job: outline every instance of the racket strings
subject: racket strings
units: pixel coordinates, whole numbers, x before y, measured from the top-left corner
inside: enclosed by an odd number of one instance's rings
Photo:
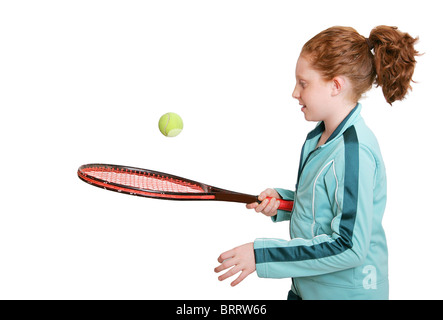
[[[108,183],[116,184],[139,189],[150,190],[161,192],[184,193],[204,193],[204,190],[199,185],[165,176],[153,174],[148,172],[141,172],[128,169],[93,167],[95,168],[89,168],[84,170],[87,175],[94,178],[99,179]]]

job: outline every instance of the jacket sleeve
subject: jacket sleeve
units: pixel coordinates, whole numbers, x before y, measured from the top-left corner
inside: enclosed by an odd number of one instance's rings
[[[331,233],[317,235],[310,239],[296,238],[290,240],[272,239],[256,239],[254,243],[254,250],[256,261],[256,269],[259,277],[272,278],[279,278],[312,276],[334,272],[355,267],[363,263],[368,252],[372,227],[373,193],[374,179],[376,172],[376,162],[370,151],[364,147],[359,147],[358,142],[349,144],[344,156],[341,175],[337,177],[338,181],[337,191],[328,189],[328,197],[337,199],[338,205],[333,207],[334,217],[331,222]]]

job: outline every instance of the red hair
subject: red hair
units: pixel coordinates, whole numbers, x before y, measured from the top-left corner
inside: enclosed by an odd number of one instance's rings
[[[419,38],[412,38],[409,34],[399,31],[397,27],[379,26],[372,30],[368,39],[358,33],[355,29],[348,27],[332,27],[321,32],[306,43],[302,49],[301,55],[308,58],[313,68],[320,72],[326,80],[331,80],[336,76],[345,76],[350,80],[353,90],[353,100],[358,101],[365,92],[371,89],[373,84],[381,87],[386,100],[391,106],[394,101],[403,99],[411,88],[412,77],[416,63],[415,56],[419,55],[413,46]]]

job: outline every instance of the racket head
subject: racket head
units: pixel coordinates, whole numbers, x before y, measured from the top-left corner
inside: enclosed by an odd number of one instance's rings
[[[133,167],[108,164],[92,163],[94,164],[86,164],[79,167],[77,173],[80,179],[94,186],[108,190],[132,195],[153,198],[173,200],[215,200],[214,188],[205,184],[173,175],[156,171]]]

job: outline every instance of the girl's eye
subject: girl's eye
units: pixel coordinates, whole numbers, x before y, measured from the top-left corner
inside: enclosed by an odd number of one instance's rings
[[[306,83],[304,81],[300,81],[299,83],[302,88],[304,89],[306,87]]]

